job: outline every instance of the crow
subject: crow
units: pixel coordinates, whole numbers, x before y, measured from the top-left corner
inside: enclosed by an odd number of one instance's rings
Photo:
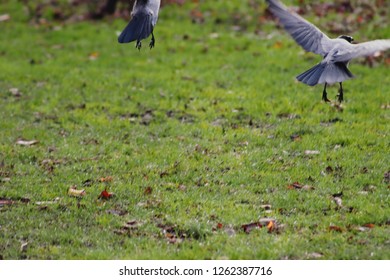
[[[136,40],[136,47],[139,51],[142,45],[140,40],[147,38],[151,33],[152,37],[149,45],[150,49],[154,47],[155,43],[155,38],[153,33],[154,27],[157,22],[160,5],[160,0],[135,0],[131,14],[131,20],[122,32],[118,38],[118,43],[128,43]]]
[[[327,97],[326,87],[329,84],[339,83],[339,89],[338,100],[340,103],[344,100],[342,82],[346,80],[354,77],[348,68],[349,61],[354,58],[372,55],[380,51],[384,51],[390,48],[390,39],[383,39],[370,41],[358,44],[352,44],[353,40],[352,36],[342,35],[335,39],[331,39],[314,25],[310,23],[297,14],[288,10],[279,0],[265,0],[268,4],[269,9],[295,41],[308,52],[312,52],[322,56],[323,60],[312,68],[297,76],[297,80],[311,86],[318,84],[324,84],[322,100],[326,102],[331,102]]]

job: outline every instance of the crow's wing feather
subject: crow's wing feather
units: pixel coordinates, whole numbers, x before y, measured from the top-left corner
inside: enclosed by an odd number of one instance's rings
[[[276,0],[267,0],[268,5],[271,12],[277,17],[279,21],[296,42],[301,46],[307,51],[311,52],[325,56],[330,50],[332,46],[332,40],[325,34],[315,26],[301,17],[297,14],[289,11],[282,3]]]
[[[390,39],[383,39],[379,40],[375,40],[362,43],[358,44],[351,44],[346,48],[343,49],[339,51],[335,54],[333,56],[333,60],[336,61],[348,61],[354,58],[368,56],[373,55],[377,52],[384,51],[390,49]]]

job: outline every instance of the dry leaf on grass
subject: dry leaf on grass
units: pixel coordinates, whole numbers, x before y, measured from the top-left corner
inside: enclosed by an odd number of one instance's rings
[[[21,91],[17,88],[10,88],[9,91],[12,95],[13,97],[17,97],[18,98],[22,96],[22,95]]]
[[[320,154],[320,151],[314,150],[305,150],[305,155],[316,155]]]
[[[331,231],[342,232],[343,232],[343,229],[341,227],[332,225],[331,227],[330,225],[328,229]]]
[[[245,233],[249,234],[252,230],[265,227],[267,228],[269,233],[273,232],[278,229],[278,224],[277,224],[275,219],[271,218],[262,218],[257,222],[255,222],[247,224],[242,225],[241,227],[244,231]]]
[[[315,188],[309,185],[303,185],[298,182],[296,182],[292,183],[293,184],[287,186],[288,189],[296,189],[300,190],[298,189],[309,190],[314,190]]]
[[[99,53],[97,52],[93,52],[89,54],[88,58],[91,60],[95,60],[99,57]]]
[[[0,22],[7,21],[11,19],[11,16],[8,14],[3,14],[1,15],[0,16]]]
[[[71,186],[73,187],[70,187],[68,191],[68,195],[75,197],[84,197],[82,196],[86,195],[86,193],[84,189],[78,190],[77,190],[76,186]]]
[[[15,201],[10,199],[0,199],[0,207],[4,206],[5,205],[11,205],[15,203]]]
[[[99,199],[103,199],[107,200],[111,198],[113,195],[113,193],[110,193],[106,191],[108,190],[103,190],[100,194],[98,198]]]
[[[23,146],[31,146],[39,143],[39,141],[37,140],[28,140],[18,139],[16,142],[16,144]]]
[[[113,181],[113,177],[111,176],[106,176],[108,177],[103,177],[98,180],[101,182],[112,182]]]

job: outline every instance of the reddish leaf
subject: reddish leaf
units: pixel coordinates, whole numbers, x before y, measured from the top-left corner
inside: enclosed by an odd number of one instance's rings
[[[363,227],[370,228],[370,229],[375,227],[375,225],[371,223],[366,223],[368,224],[364,224]]]
[[[342,232],[343,231],[341,227],[337,226],[329,226],[329,230],[332,231]]]
[[[299,183],[299,182],[295,182],[293,183],[286,188],[291,189],[300,189],[304,186]]]
[[[7,205],[11,205],[15,203],[16,202],[10,199],[1,199],[0,202],[0,206]]]
[[[149,195],[152,194],[153,190],[152,187],[149,186],[145,188],[144,193],[145,195]]]
[[[113,194],[108,192],[105,190],[103,190],[99,196],[98,199],[110,199],[113,195]]]
[[[223,228],[223,224],[222,223],[218,223],[217,226],[218,229],[222,229]]]
[[[261,228],[263,226],[258,222],[252,222],[254,223],[245,224],[240,227],[244,230],[245,233],[249,234],[253,229],[257,228]]]

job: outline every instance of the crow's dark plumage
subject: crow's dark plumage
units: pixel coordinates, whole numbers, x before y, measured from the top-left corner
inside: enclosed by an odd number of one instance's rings
[[[136,46],[139,50],[142,46],[141,41],[151,35],[153,36],[149,45],[152,49],[155,44],[155,40],[153,32],[154,27],[157,22],[160,5],[160,0],[136,0],[134,4],[133,9],[131,13],[131,20],[122,32],[118,38],[118,43],[128,43],[136,40]]]

